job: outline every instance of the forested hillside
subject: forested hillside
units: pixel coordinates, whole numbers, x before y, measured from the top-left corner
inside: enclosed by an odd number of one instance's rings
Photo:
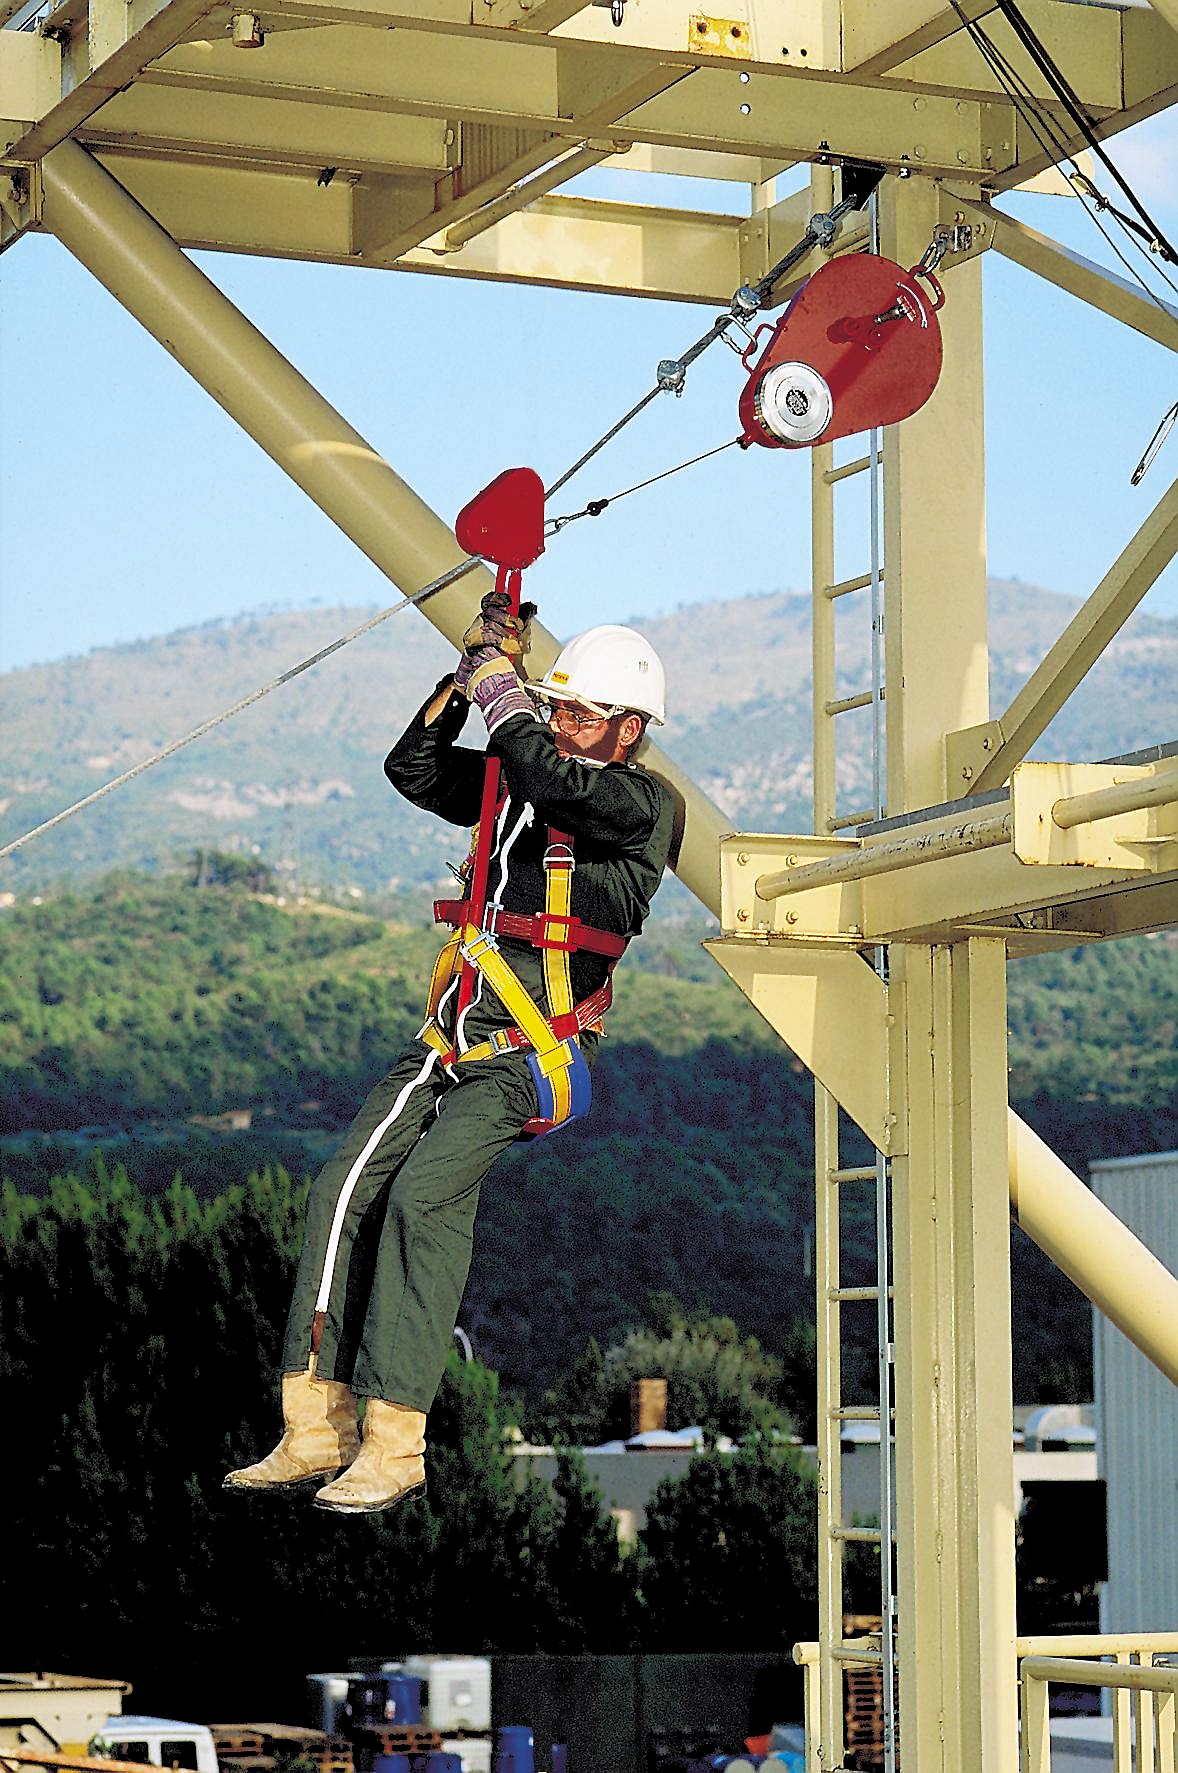
[[[244,889],[121,876],[93,890],[11,908],[3,920],[7,964],[0,978],[0,1087],[5,1117],[4,1167],[20,1189],[37,1193],[52,1172],[90,1173],[89,1147],[99,1145],[151,1195],[181,1171],[198,1196],[209,1202],[273,1157],[302,1175],[417,1023],[435,933],[396,927],[348,910],[283,908]],[[660,928],[636,944],[619,975],[618,1005],[596,1075],[594,1116],[539,1147],[509,1153],[483,1192],[480,1237],[463,1319],[509,1386],[536,1398],[586,1347],[636,1321],[649,1292],[665,1288],[690,1308],[723,1312],[772,1351],[812,1312],[804,1256],[812,1211],[809,1078],[696,945],[702,932]],[[1178,1145],[1178,944],[1159,936],[1019,963],[1011,969],[1012,1083],[1021,1109],[1069,1163],[1082,1172],[1092,1158]],[[1021,1399],[1088,1389],[1088,1308],[1023,1237],[1015,1235],[1016,1389]],[[868,1276],[873,1230],[861,1217],[848,1238],[848,1278]],[[219,1138],[190,1119],[249,1108],[250,1133]],[[807,1407],[804,1390],[789,1401],[796,1414]]]
[[[169,869],[178,854],[200,844],[269,856],[283,879],[415,896],[443,877],[458,837],[398,800],[382,777],[380,762],[410,713],[453,660],[452,650],[412,612],[387,623],[171,760],[10,858],[0,887],[28,893],[56,880],[80,881],[116,864]],[[16,836],[354,626],[372,611],[335,608],[246,617],[10,673],[3,678],[4,736],[0,766],[0,839]],[[642,622],[669,669],[669,722],[659,739],[743,829],[809,831],[811,812],[809,596],[775,591],[762,596],[736,595]],[[1138,614],[1112,644],[1036,749],[1036,755],[1099,759],[1171,736],[1178,621]],[[992,692],[995,708],[1003,707],[1076,610],[1076,601],[1013,580],[990,583]],[[862,709],[839,724],[843,790],[848,808],[870,803],[870,714]],[[869,683],[867,620],[840,628],[839,693],[857,693]],[[663,905],[687,899],[668,888]]]

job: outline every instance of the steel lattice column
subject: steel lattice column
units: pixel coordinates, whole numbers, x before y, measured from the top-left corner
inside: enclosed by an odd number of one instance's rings
[[[1001,939],[977,938],[950,947],[893,946],[891,1004],[896,1015],[894,1068],[905,1080],[907,1150],[893,1161],[893,1229],[895,1294],[900,1708],[901,1755],[905,1773],[1010,1773],[1018,1766],[1015,1661],[1014,1498],[1012,1446],[1005,953]]]

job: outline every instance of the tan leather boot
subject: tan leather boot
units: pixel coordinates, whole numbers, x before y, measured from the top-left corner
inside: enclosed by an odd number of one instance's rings
[[[358,1400],[348,1386],[334,1380],[320,1379],[309,1369],[282,1375],[283,1436],[271,1453],[255,1464],[227,1473],[222,1487],[231,1491],[289,1490],[335,1476],[356,1457],[360,1444],[357,1422]]]
[[[384,1510],[425,1489],[425,1413],[377,1398],[369,1398],[366,1405],[361,1450],[352,1465],[334,1481],[317,1492],[314,1506],[341,1513],[356,1514]]]

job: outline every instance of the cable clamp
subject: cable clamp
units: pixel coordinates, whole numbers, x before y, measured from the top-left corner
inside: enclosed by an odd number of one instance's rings
[[[686,373],[686,367],[682,361],[677,359],[666,359],[659,362],[656,374],[658,387],[662,391],[672,391],[678,396],[682,394]]]

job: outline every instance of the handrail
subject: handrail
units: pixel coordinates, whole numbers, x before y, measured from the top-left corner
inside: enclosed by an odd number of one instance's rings
[[[1147,808],[1171,805],[1178,800],[1178,771],[1172,767],[1154,775],[1059,799],[1052,806],[1052,820],[1058,828],[1066,829]]]
[[[1178,1666],[1156,1666],[1149,1660],[1156,1656],[1178,1656],[1178,1633],[1143,1633],[1034,1635],[1015,1640],[1022,1694],[1022,1773],[1051,1773],[1049,1683],[1112,1689],[1117,1694],[1114,1711],[1114,1773],[1134,1773],[1131,1709],[1136,1715],[1136,1734],[1139,1747],[1135,1773],[1178,1773]],[[810,1641],[794,1643],[791,1657],[804,1671],[807,1773],[819,1773],[819,1643]],[[863,1640],[843,1640],[832,1648],[837,1662],[864,1661],[872,1654]],[[1121,1660],[1130,1656],[1144,1659],[1136,1664]],[[1112,1665],[1094,1658],[1117,1657]]]
[[[1103,1662],[1056,1656],[1027,1656],[1021,1661],[1023,1773],[1051,1773],[1049,1683],[1112,1689],[1117,1692],[1117,1709],[1114,1715],[1113,1761],[1114,1773],[1130,1773],[1135,1764],[1138,1773],[1174,1773],[1178,1756],[1178,1667]],[[1128,1721],[1129,1695],[1136,1695],[1136,1761]]]

